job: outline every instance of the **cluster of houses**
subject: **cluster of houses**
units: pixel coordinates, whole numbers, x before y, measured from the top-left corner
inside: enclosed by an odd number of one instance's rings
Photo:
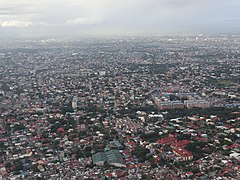
[[[182,49],[177,49],[168,41],[159,37],[159,41],[148,39],[137,41],[133,39],[90,42],[73,42],[53,44],[25,42],[21,45],[16,44],[0,54],[0,103],[0,179],[124,179],[188,179],[192,178],[207,179],[216,178],[239,179],[239,139],[240,135],[239,122],[239,110],[236,106],[239,102],[239,96],[237,78],[240,65],[239,61],[234,59],[223,59],[219,62],[218,50],[212,41],[202,50],[194,50],[188,47],[191,42],[184,39],[177,39],[183,44]],[[169,118],[170,110],[174,108],[187,108],[192,109],[196,107],[207,108],[211,105],[213,107],[229,107],[218,114],[213,111],[211,115],[203,114],[190,114]],[[208,56],[212,54],[217,56],[213,61],[202,60],[199,56]],[[155,96],[160,86],[162,93]],[[230,53],[221,49],[222,53]],[[158,45],[149,46],[153,43]]]

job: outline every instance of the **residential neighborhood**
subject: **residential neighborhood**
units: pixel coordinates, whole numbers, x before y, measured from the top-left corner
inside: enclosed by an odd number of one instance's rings
[[[185,36],[130,37],[126,38],[100,39],[85,39],[77,41],[21,41],[0,43],[0,175],[0,179],[42,179],[91,179],[95,180],[116,179],[164,179],[240,179],[240,43],[240,36],[216,36],[190,35]]]

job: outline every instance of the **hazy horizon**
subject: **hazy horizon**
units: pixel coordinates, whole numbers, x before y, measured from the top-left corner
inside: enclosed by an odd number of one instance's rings
[[[107,0],[40,0],[36,1],[32,0],[1,0],[0,5],[0,36],[5,37],[54,37],[61,36],[68,37],[91,36],[140,35],[148,35],[171,34],[177,33],[181,34],[194,33],[208,33],[212,34],[225,33],[239,33],[240,27],[240,0],[199,0],[197,1],[187,0]]]

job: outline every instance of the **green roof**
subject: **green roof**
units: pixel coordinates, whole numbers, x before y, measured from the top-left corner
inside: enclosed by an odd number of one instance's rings
[[[120,154],[118,150],[112,150],[105,152],[107,157],[107,161],[109,164],[114,163],[119,163],[124,164],[123,158],[121,154]]]
[[[118,150],[111,150],[109,151],[103,152],[99,152],[93,155],[92,154],[93,163],[96,164],[98,162],[104,161],[108,163],[108,164],[117,163],[124,164],[123,158],[121,154],[120,154]]]
[[[93,162],[94,164],[98,162],[104,161],[108,161],[107,160],[106,156],[104,152],[99,152],[97,153],[92,155]]]

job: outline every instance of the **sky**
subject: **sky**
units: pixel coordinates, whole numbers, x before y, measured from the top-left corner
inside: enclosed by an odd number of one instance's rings
[[[27,36],[31,37],[44,36],[76,36],[99,35],[156,35],[172,33],[186,34],[189,33],[240,33],[240,0],[0,0],[0,36]]]

